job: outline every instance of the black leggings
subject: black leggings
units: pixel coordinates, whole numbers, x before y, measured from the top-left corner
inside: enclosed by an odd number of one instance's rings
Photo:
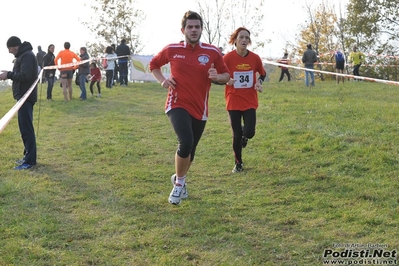
[[[113,84],[114,74],[114,70],[106,70],[106,86],[107,88],[111,88]]]
[[[233,149],[235,157],[235,163],[242,163],[242,146],[241,141],[243,137],[250,139],[254,137],[255,133],[256,119],[256,109],[249,109],[244,111],[232,110],[228,110],[233,136]],[[241,121],[243,119],[244,124],[242,127]]]
[[[279,82],[283,80],[284,76],[284,74],[286,74],[289,82],[290,80],[290,74],[288,69],[281,69],[281,73],[280,77]]]
[[[98,93],[101,94],[101,92],[100,81],[91,81],[90,86],[90,91],[92,95],[93,93],[93,86],[95,82],[98,90]]]
[[[191,116],[185,109],[181,108],[176,108],[168,111],[167,115],[177,136],[178,140],[178,146],[177,153],[180,157],[185,158],[191,155],[190,162],[194,160],[195,152],[196,148],[205,128],[206,121],[198,120]]]

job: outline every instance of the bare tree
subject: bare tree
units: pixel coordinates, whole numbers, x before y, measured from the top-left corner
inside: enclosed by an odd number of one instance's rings
[[[83,25],[87,27],[95,36],[95,42],[87,44],[91,54],[95,56],[103,53],[106,46],[113,44],[118,44],[122,39],[126,39],[128,45],[130,45],[130,49],[138,53],[142,49],[142,45],[138,35],[134,34],[140,26],[140,22],[145,18],[144,12],[141,10],[135,9],[136,4],[134,0],[93,0],[90,7],[94,12],[95,16],[91,17],[88,21],[84,21]]]
[[[222,36],[225,26],[225,20],[223,17],[222,10],[225,10],[226,0],[217,0],[206,3],[202,3],[198,0],[197,2],[199,10],[199,13],[203,19],[204,27],[203,25],[204,32],[203,30],[203,35],[207,43],[213,44],[219,47],[222,41]]]
[[[263,47],[267,43],[271,41],[267,39],[261,39],[262,28],[264,25],[264,12],[262,8],[264,5],[264,0],[255,1],[243,0],[220,0],[206,1],[196,0],[199,9],[199,13],[203,19],[204,23],[204,31],[203,35],[206,42],[219,46],[225,46],[228,42],[231,33],[237,28],[241,26],[245,27],[251,31],[253,42],[253,50]]]

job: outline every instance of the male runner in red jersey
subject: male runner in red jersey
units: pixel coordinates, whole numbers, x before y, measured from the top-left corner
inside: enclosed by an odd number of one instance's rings
[[[181,199],[186,199],[188,195],[185,179],[190,166],[194,158],[196,147],[203,133],[208,116],[208,98],[212,80],[221,83],[225,83],[230,79],[229,71],[218,48],[212,45],[200,42],[203,26],[203,21],[201,17],[198,13],[192,11],[188,11],[183,15],[181,32],[185,35],[185,41],[183,42],[168,45],[159,52],[150,62],[150,69],[155,78],[160,82],[162,87],[168,89],[168,93],[165,105],[165,111],[178,138],[179,144],[178,148],[175,154],[175,174],[170,178],[173,184],[173,188],[169,196],[169,202],[176,205],[180,203]],[[169,62],[171,71],[170,77],[165,78],[161,71],[161,67]]]

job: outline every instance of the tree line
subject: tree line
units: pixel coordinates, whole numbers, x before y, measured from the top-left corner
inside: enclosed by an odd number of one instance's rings
[[[294,54],[299,55],[303,53],[307,43],[312,43],[315,50],[320,56],[320,60],[324,62],[330,61],[332,51],[339,49],[348,57],[354,46],[367,55],[365,59],[366,64],[362,68],[362,74],[369,77],[390,80],[398,80],[398,71],[397,67],[398,61],[397,55],[399,48],[399,20],[397,10],[397,0],[350,0],[346,7],[339,6],[335,6],[336,2],[331,3],[327,0],[323,0],[321,4],[314,8],[307,4],[306,9],[308,19],[301,29],[295,41],[287,44],[287,48],[290,48]],[[333,70],[331,65],[328,70]]]
[[[303,12],[306,12],[307,20],[302,25],[298,25],[298,33],[294,40],[287,40],[282,52],[287,51],[291,57],[300,57],[306,48],[306,43],[311,43],[322,61],[329,61],[331,57],[330,52],[340,48],[347,57],[355,44],[360,51],[368,55],[366,59],[366,65],[378,65],[378,67],[363,67],[362,75],[383,79],[398,80],[398,68],[391,65],[397,65],[398,59],[394,56],[398,53],[399,45],[399,21],[397,7],[397,0],[350,0],[346,6],[341,6],[340,2],[324,0],[315,7],[306,3]],[[203,35],[204,41],[219,46],[225,46],[229,35],[237,27],[244,26],[251,30],[254,37],[253,50],[264,47],[270,40],[257,38],[261,33],[264,26],[264,0],[195,0],[198,7],[197,11],[202,16],[204,23]],[[94,56],[103,54],[105,47],[113,43],[117,44],[122,38],[126,39],[132,51],[139,53],[144,47],[137,32],[146,16],[142,10],[138,9],[135,0],[93,0],[90,7],[96,15],[82,24],[97,36],[95,42],[86,45]],[[329,70],[333,70],[331,65]]]

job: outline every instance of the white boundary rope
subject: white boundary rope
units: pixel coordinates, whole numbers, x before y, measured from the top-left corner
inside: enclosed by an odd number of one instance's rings
[[[126,56],[115,56],[117,57],[108,58],[104,57],[92,58],[73,63],[70,63],[62,65],[48,66],[43,68],[40,72],[37,78],[30,88],[28,90],[23,96],[0,120],[0,133],[3,133],[2,132],[20,108],[25,102],[34,89],[37,84],[41,79],[43,71],[49,69],[57,69],[75,66],[78,65],[93,61],[105,59],[116,59],[124,57],[128,57]]]
[[[263,59],[262,61],[266,64],[274,65],[277,66],[281,66],[306,71],[311,71],[313,72],[326,74],[344,77],[353,78],[366,81],[382,83],[386,84],[399,86],[399,82],[379,79],[371,78],[360,76],[356,76],[347,74],[343,74],[334,72],[331,72],[314,69],[310,69],[284,64],[279,63]]]
[[[38,77],[29,89],[23,96],[20,100],[18,100],[16,104],[6,113],[0,121],[0,133],[1,133],[11,120],[13,116],[17,113],[20,108],[25,102],[28,97],[29,97],[39,80],[39,78],[42,74],[43,70],[41,70]]]
[[[86,63],[91,61],[100,60],[104,59],[106,57],[99,57],[97,58],[92,58],[74,63],[72,63],[61,65],[44,67],[40,72],[37,78],[33,84],[25,94],[0,120],[0,134],[4,130],[13,117],[18,111],[32,92],[35,87],[42,76],[43,70],[50,69],[57,69],[74,66]],[[325,71],[314,69],[308,69],[301,67],[294,66],[285,64],[281,64],[276,62],[270,61],[266,59],[261,60],[266,64],[291,68],[305,71],[312,71],[318,73],[322,73],[332,75],[345,77],[350,78],[354,78],[366,81],[382,83],[386,84],[399,86],[399,82],[370,78],[361,76],[357,76],[332,72]],[[119,57],[114,57],[111,59],[116,59],[127,56],[121,56]],[[105,59],[110,59],[109,57]]]

